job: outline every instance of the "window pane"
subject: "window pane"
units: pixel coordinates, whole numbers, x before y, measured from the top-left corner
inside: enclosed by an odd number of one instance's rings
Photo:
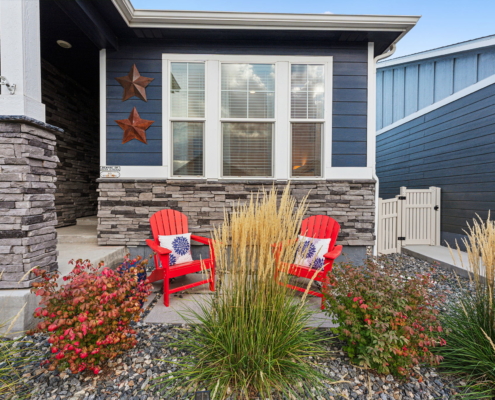
[[[324,96],[325,92],[324,73],[324,65],[291,64],[291,118],[298,119],[324,119]]]
[[[204,63],[171,63],[171,80],[170,84],[171,92],[171,117],[204,118],[205,88],[205,68]]]
[[[291,125],[292,135],[292,177],[298,177],[309,176],[314,177],[321,176],[322,130],[324,124],[316,123],[294,123]]]
[[[221,69],[221,101],[222,107],[221,114],[222,118],[274,118],[275,73],[275,66],[272,64],[222,64]]]
[[[222,123],[223,141],[223,176],[247,176],[268,177],[272,177],[272,147],[273,123]]]
[[[200,122],[172,122],[173,140],[173,175],[186,175],[203,176],[203,133],[204,123]]]

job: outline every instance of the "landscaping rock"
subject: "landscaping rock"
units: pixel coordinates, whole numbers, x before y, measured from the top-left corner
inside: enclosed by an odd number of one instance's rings
[[[175,362],[180,362],[181,354],[174,343],[187,333],[187,325],[169,325],[137,323],[135,327],[137,334],[138,346],[113,360],[109,361],[100,374],[95,376],[91,373],[73,374],[68,370],[62,372],[48,371],[46,366],[40,367],[40,359],[49,355],[49,346],[46,335],[37,334],[27,340],[33,342],[24,346],[26,356],[37,356],[38,360],[25,367],[22,374],[32,400],[43,400],[47,399],[60,400],[76,399],[83,400],[108,400],[117,399],[140,400],[159,400],[168,398],[159,392],[160,387],[154,379],[164,374],[173,373],[178,368]],[[389,375],[380,375],[351,364],[349,359],[342,350],[343,343],[338,341],[330,331],[326,330],[328,354],[325,358],[313,360],[329,380],[324,384],[326,391],[324,396],[301,394],[301,399],[312,399],[399,400],[453,399],[459,390],[452,379],[441,374],[434,368],[414,368],[420,379],[414,377],[401,381]],[[387,257],[389,261],[394,262],[405,277],[429,273],[435,281],[434,291],[447,294],[449,301],[456,301],[463,293],[458,288],[458,281],[453,273],[412,257],[394,254]],[[146,311],[145,315],[158,302],[161,296],[157,295]],[[467,280],[460,278],[461,283],[467,291],[472,288]],[[191,392],[181,397],[175,397],[174,400],[191,398]]]

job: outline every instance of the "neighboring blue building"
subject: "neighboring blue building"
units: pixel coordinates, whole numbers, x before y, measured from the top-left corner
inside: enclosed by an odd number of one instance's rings
[[[495,210],[495,35],[452,45],[379,63],[377,67],[377,174],[380,182],[379,193],[384,199],[396,196],[401,186],[412,188],[440,187],[442,191],[442,213],[441,220],[442,242],[454,243],[455,239],[461,237],[469,222],[478,215],[486,219],[489,210]]]

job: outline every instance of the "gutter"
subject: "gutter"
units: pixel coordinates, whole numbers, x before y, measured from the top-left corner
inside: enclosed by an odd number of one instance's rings
[[[298,30],[336,30],[359,31],[385,31],[402,32],[401,37],[415,26],[420,17],[414,16],[366,15],[314,14],[266,13],[232,12],[190,11],[156,10],[136,10],[129,0],[111,0],[129,27],[134,28],[178,28],[201,29],[237,29]]]

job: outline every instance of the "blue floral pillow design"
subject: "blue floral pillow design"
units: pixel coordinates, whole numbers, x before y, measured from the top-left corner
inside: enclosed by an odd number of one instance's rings
[[[324,267],[325,260],[323,256],[328,252],[330,244],[331,239],[319,239],[298,235],[298,248],[296,254],[295,264],[303,266],[310,267],[314,269],[320,269]]]
[[[193,261],[191,251],[191,238],[191,233],[186,234],[157,236],[161,247],[165,248],[173,252],[169,255],[169,263],[171,266],[177,264]]]

